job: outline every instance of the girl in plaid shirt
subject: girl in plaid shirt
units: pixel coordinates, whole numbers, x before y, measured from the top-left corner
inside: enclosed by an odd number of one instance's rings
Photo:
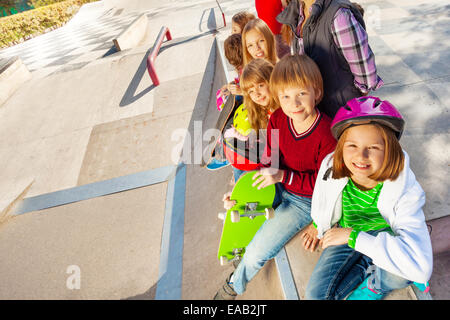
[[[291,44],[291,53],[305,53],[313,59],[318,65],[324,81],[324,97],[318,108],[332,118],[340,107],[353,98],[368,94],[369,90],[375,90],[383,86],[383,81],[377,74],[374,54],[370,48],[362,14],[363,10],[358,4],[345,0],[285,0],[281,2],[287,6],[277,17],[277,21],[284,24],[283,31],[286,41]]]

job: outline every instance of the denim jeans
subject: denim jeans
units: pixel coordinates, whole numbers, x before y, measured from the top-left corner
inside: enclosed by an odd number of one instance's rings
[[[314,269],[307,286],[305,295],[307,300],[342,300],[369,276],[374,278],[374,289],[383,294],[387,294],[393,290],[404,288],[412,284],[412,282],[388,272],[374,265],[371,259],[363,254],[344,244],[345,245],[331,246],[326,248],[322,253]],[[385,229],[367,232],[372,235],[375,235]]]
[[[274,258],[283,247],[291,238],[312,221],[310,214],[311,204],[311,199],[295,195],[285,190],[281,184],[276,184],[277,194],[274,204],[274,208],[276,206],[274,218],[266,220],[247,247],[243,258],[236,269],[233,274],[233,287],[236,293],[241,294],[245,291],[247,283],[252,279],[268,260]],[[281,201],[277,207],[276,204]]]
[[[234,167],[233,168],[234,181],[237,182],[241,175],[242,175],[246,173],[250,171],[246,171],[238,169]]]

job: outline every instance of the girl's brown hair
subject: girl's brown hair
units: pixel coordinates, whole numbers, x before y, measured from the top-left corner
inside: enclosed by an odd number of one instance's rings
[[[316,105],[320,102],[323,96],[323,80],[319,69],[316,63],[306,55],[300,55],[296,54],[294,55],[286,55],[277,63],[272,73],[270,81],[270,87],[272,95],[276,103],[280,104],[278,96],[279,93],[286,88],[291,87],[306,87],[311,86],[317,94],[318,91],[319,96],[316,101]]]
[[[277,56],[275,38],[271,30],[263,20],[259,19],[253,19],[246,24],[243,30],[242,35],[242,44],[243,58],[244,66],[254,59],[250,54],[247,49],[246,42],[246,38],[248,31],[255,30],[262,34],[266,42],[267,48],[267,55],[266,60],[267,60],[274,65],[277,63]]]
[[[244,67],[240,80],[240,85],[244,98],[244,104],[248,112],[248,117],[251,127],[257,132],[261,129],[266,129],[268,124],[268,112],[273,111],[278,108],[278,106],[271,97],[268,106],[262,106],[255,103],[250,97],[248,93],[251,88],[257,84],[264,83],[269,84],[271,74],[274,67],[271,63],[263,59],[254,59]]]
[[[243,66],[242,45],[242,39],[240,34],[234,34],[228,37],[227,37],[225,41],[224,42],[224,47],[225,55],[230,64],[234,66],[237,70],[241,68]]]
[[[404,167],[404,155],[399,142],[393,130],[377,122],[371,122],[368,124],[366,122],[360,125],[371,125],[377,127],[383,139],[385,145],[384,150],[384,156],[383,163],[380,169],[369,177],[371,179],[379,182],[387,180],[395,180],[403,169]],[[351,172],[345,165],[343,158],[343,148],[349,131],[347,127],[342,133],[337,143],[333,157],[333,172],[332,177],[335,179],[346,177],[351,177]],[[357,122],[354,124],[358,125]]]
[[[237,24],[238,24],[242,32],[247,23],[251,20],[256,19],[255,15],[251,13],[244,11],[240,12],[239,12],[234,15],[233,14],[232,21]]]

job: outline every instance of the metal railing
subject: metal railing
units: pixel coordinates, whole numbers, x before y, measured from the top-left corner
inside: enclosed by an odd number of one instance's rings
[[[158,35],[152,50],[148,56],[147,59],[147,69],[154,86],[158,86],[160,84],[155,68],[154,63],[165,37],[168,41],[172,40],[172,37],[168,28],[164,26],[163,26],[160,31]]]
[[[218,0],[216,0],[216,2],[222,14],[224,25],[225,28],[226,26],[226,22],[225,15],[222,9]]]

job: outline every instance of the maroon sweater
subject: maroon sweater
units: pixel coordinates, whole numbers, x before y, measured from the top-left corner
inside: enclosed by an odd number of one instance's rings
[[[331,119],[324,114],[318,111],[318,115],[315,121],[308,130],[302,133],[297,133],[294,128],[291,118],[287,117],[280,107],[271,116],[267,129],[267,143],[261,163],[262,167],[277,166],[274,162],[279,161],[279,168],[286,170],[282,182],[286,190],[294,194],[305,197],[311,198],[313,193],[314,186],[321,163],[325,156],[334,150],[336,145],[336,141],[333,137],[330,129]],[[278,156],[276,155],[277,145],[276,140],[277,130],[273,130],[278,128],[279,142],[279,152]],[[269,158],[273,155],[273,159]]]

